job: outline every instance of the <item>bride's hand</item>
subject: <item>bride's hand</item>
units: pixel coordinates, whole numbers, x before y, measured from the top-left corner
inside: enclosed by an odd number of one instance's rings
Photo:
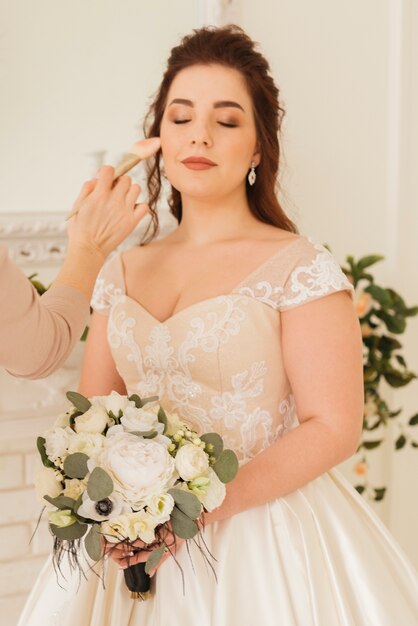
[[[148,559],[150,552],[150,547],[153,546],[154,548],[158,546],[158,542],[151,544],[145,544],[140,539],[130,544],[124,543],[120,543],[113,546],[108,544],[106,551],[113,560],[117,563],[119,567],[123,569],[140,562],[144,562]],[[171,555],[170,551],[175,554],[179,547],[185,540],[178,537],[175,537],[171,530],[168,530],[167,534],[164,538],[165,543],[169,546],[170,550],[166,550],[156,568],[154,568],[150,573],[151,578],[158,569]],[[131,554],[137,548],[143,549],[139,552]],[[149,546],[147,550],[143,550],[145,546]]]
[[[100,168],[97,179],[85,182],[72,208],[76,213],[68,222],[69,247],[77,248],[84,247],[97,250],[105,257],[121,243],[133,230],[148,211],[149,207],[144,203],[136,204],[141,188],[138,184],[132,184],[132,180],[128,175],[121,176],[113,185],[114,167],[106,165]],[[155,137],[137,142],[132,150],[139,156],[146,158],[157,152],[161,144],[159,137]]]

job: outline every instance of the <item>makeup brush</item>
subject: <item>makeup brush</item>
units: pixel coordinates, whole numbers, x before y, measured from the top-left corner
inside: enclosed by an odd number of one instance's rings
[[[134,167],[141,161],[153,155],[161,147],[161,142],[159,137],[154,137],[146,139],[137,142],[133,145],[130,152],[125,154],[120,163],[115,167],[112,188],[113,188],[118,179]],[[66,221],[78,213],[79,208],[75,209],[66,217]]]

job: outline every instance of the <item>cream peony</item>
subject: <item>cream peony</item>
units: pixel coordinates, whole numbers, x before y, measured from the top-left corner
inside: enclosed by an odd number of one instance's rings
[[[224,499],[226,494],[226,489],[225,484],[221,482],[214,470],[210,468],[207,474],[208,478],[210,478],[210,483],[205,489],[205,493],[201,494],[196,494],[199,499],[207,511],[211,511],[220,506]]]
[[[120,421],[126,431],[135,432],[133,431],[145,432],[155,430],[161,434],[164,429],[164,425],[158,421],[156,414],[143,408],[139,409],[135,407],[127,407],[124,412],[124,414]]]
[[[78,433],[73,435],[70,440],[68,451],[69,454],[80,452],[85,454],[91,458],[96,459],[99,455],[103,447],[104,438],[100,434],[84,433]]]
[[[101,534],[104,535],[107,541],[112,543],[116,543],[130,538],[130,521],[128,515],[123,514],[101,523]]]
[[[97,406],[92,406],[82,415],[75,418],[75,429],[77,433],[101,434],[107,426],[108,420],[108,415],[105,408],[99,405]]]
[[[191,443],[187,443],[180,448],[176,454],[175,461],[176,468],[183,480],[188,481],[193,480],[193,479],[206,473],[209,468],[209,463],[207,455],[202,448]]]
[[[114,490],[121,494],[124,500],[139,508],[144,502],[154,494],[158,494],[172,486],[176,478],[174,460],[168,452],[166,446],[151,440],[147,440],[129,433],[117,432],[109,438],[104,438],[104,448],[100,458],[99,464],[110,476],[114,483]]]
[[[61,494],[63,487],[61,481],[63,477],[60,472],[52,468],[41,466],[37,471],[34,478],[34,483],[36,492],[43,505],[49,507],[53,507],[43,499],[44,494],[54,498]]]
[[[65,428],[58,427],[51,429],[46,431],[44,436],[45,440],[45,450],[48,458],[55,464],[59,465],[68,455],[68,450],[71,439],[74,435],[72,429],[68,427]]]
[[[157,525],[165,522],[170,519],[170,515],[173,509],[175,504],[174,499],[169,493],[164,493],[159,495],[155,494],[146,502],[148,516],[149,515],[152,517]]]

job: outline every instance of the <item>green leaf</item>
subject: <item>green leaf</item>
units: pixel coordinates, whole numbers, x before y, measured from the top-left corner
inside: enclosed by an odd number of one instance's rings
[[[100,528],[100,524],[93,524],[90,529],[84,540],[86,550],[89,556],[95,561],[99,561],[102,555],[101,537]]]
[[[80,411],[84,413],[91,408],[91,402],[87,398],[77,392],[69,391],[66,394],[66,396],[71,403]]]
[[[372,449],[376,448],[381,444],[383,440],[376,440],[374,441],[366,441],[362,442],[361,446],[367,449]]]
[[[362,494],[364,492],[365,488],[364,486],[360,485],[356,486],[355,485],[355,489],[359,492],[357,493]]]
[[[133,431],[128,434],[131,434],[136,435],[140,437],[142,437],[146,439],[152,439],[158,435],[158,431],[154,430],[151,430],[147,431]]]
[[[57,508],[61,510],[67,509],[71,509],[73,512],[76,502],[74,499],[64,496],[60,496],[53,498],[45,494],[44,499],[53,505]]]
[[[374,284],[369,284],[364,290],[365,292],[370,294],[382,307],[386,308],[390,307],[392,303],[392,299],[389,290],[385,289]]]
[[[237,457],[235,453],[231,450],[223,450],[219,458],[212,468],[216,473],[221,482],[226,483],[230,482],[235,476],[238,470],[239,465]]]
[[[400,449],[404,447],[406,442],[406,439],[404,435],[400,435],[396,441],[395,445],[396,449],[396,450]]]
[[[379,255],[369,255],[359,259],[357,266],[360,270],[362,270],[382,260],[386,257]]]
[[[398,354],[399,355],[395,355],[395,357],[399,364],[405,368],[407,368],[407,364],[403,356]]]
[[[210,455],[215,457],[218,459],[222,453],[224,445],[222,437],[217,433],[205,433],[199,438],[203,441],[208,444],[213,444],[213,451],[210,452]]]
[[[158,412],[158,421],[163,424],[164,424],[164,429],[163,434],[165,434],[167,430],[168,426],[168,419],[166,414],[163,408],[161,406]]]
[[[408,424],[412,426],[414,426],[418,424],[418,414],[415,414],[414,416],[410,418]]]
[[[195,519],[199,516],[201,512],[202,506],[195,494],[176,488],[168,489],[168,493],[174,498],[175,504],[179,509],[191,519]]]
[[[374,499],[375,501],[379,501],[382,500],[385,494],[386,490],[386,488],[375,488],[374,491],[375,491],[375,495]]]
[[[401,334],[405,331],[406,327],[406,321],[404,317],[399,315],[393,315],[382,309],[375,311],[375,315],[381,319],[385,324],[390,332],[397,334]]]
[[[89,326],[86,326],[80,338],[81,343],[82,342],[85,342],[87,339],[88,334],[89,330]]]
[[[179,538],[189,539],[195,536],[199,531],[198,527],[195,521],[191,520],[189,516],[184,513],[180,509],[175,506],[172,511],[170,517],[173,531]]]
[[[88,526],[87,524],[81,524],[76,522],[66,527],[60,527],[53,524],[49,524],[49,527],[52,533],[57,537],[64,540],[72,541],[81,538],[87,532]]]
[[[418,448],[418,443],[413,441],[412,440],[411,445],[412,447],[417,448]]]
[[[133,394],[127,398],[129,399],[129,400],[134,402],[137,409],[138,408],[142,408],[143,404],[141,399],[137,394]]]
[[[96,467],[92,472],[89,478],[87,485],[87,491],[88,495],[91,500],[96,501],[102,500],[108,497],[112,494],[114,487],[113,482],[111,478],[106,471],[99,467]]]
[[[153,550],[148,557],[145,566],[145,572],[148,574],[158,565],[165,552],[165,546],[163,545],[158,547]]]
[[[408,384],[412,380],[417,377],[414,373],[409,371],[405,371],[401,372],[393,369],[393,370],[383,373],[385,380],[393,387],[397,388],[402,387]]]
[[[84,479],[88,472],[87,462],[89,458],[86,454],[82,453],[75,453],[70,455],[65,459],[64,464],[64,472],[68,477],[73,478]]]
[[[46,453],[45,446],[46,439],[42,437],[38,437],[37,440],[37,448],[40,454],[42,462],[44,466],[50,468],[50,467],[55,468],[55,466],[53,462],[48,458]]]

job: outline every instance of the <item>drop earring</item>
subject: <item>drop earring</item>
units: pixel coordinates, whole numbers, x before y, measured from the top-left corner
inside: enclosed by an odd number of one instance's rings
[[[251,169],[248,175],[248,181],[251,186],[255,184],[256,178],[255,165],[252,161],[251,165]]]

